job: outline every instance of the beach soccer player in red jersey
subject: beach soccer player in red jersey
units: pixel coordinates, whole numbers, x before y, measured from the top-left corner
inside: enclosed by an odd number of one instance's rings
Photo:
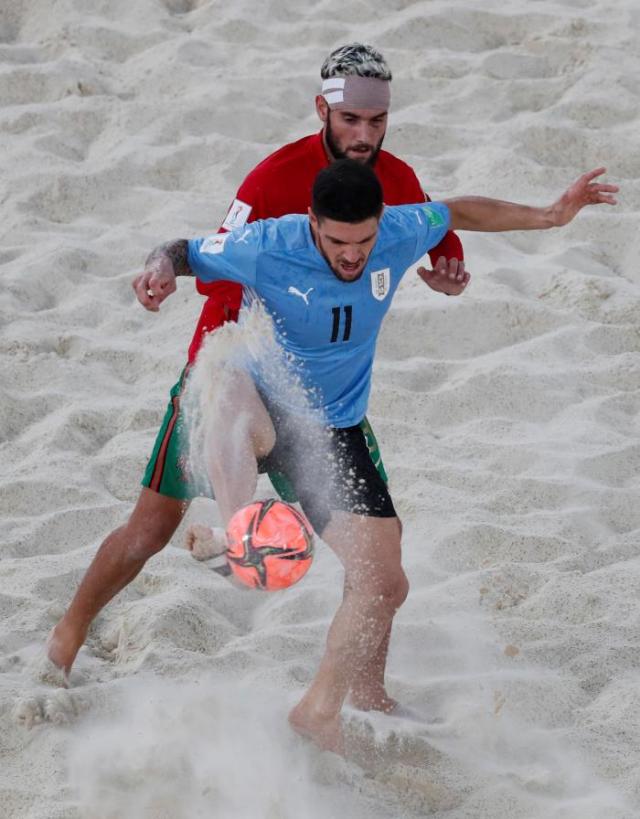
[[[281,148],[258,165],[242,183],[221,228],[225,231],[241,227],[247,222],[292,213],[306,213],[311,201],[312,186],[318,172],[335,160],[347,157],[372,166],[382,185],[386,205],[422,203],[427,199],[415,174],[407,164],[381,148],[386,131],[391,73],[382,55],[370,46],[354,44],[335,49],[321,67],[322,87],[315,106],[322,123],[322,131]],[[213,284],[198,284],[199,291],[207,297],[189,352],[188,363],[177,384],[172,388],[170,402],[145,474],[141,494],[127,522],[106,537],[81,582],[66,613],[52,631],[47,644],[48,657],[66,676],[69,672],[91,624],[100,610],[141,571],[146,561],[165,546],[175,532],[194,494],[184,470],[179,436],[180,398],[190,365],[194,362],[204,336],[226,321],[237,319],[243,289],[235,283],[221,282]],[[450,232],[430,254],[432,269],[419,268],[419,274],[433,290],[458,296],[468,284],[460,241]],[[388,710],[392,703],[384,689],[383,681],[388,635],[370,668],[363,669],[362,682],[352,693],[352,703],[360,708]],[[135,278],[133,287],[142,306],[156,312],[170,291],[150,292],[148,271]],[[371,456],[384,479],[384,469],[373,433],[365,418],[363,426]],[[274,487],[286,500],[296,499],[282,475],[270,474]],[[372,95],[372,83],[359,83],[361,76],[384,80]]]

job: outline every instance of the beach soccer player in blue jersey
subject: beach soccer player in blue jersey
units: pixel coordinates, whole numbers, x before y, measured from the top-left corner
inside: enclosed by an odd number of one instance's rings
[[[343,753],[340,710],[353,685],[368,686],[367,700],[376,700],[380,710],[391,711],[395,705],[384,686],[384,672],[393,616],[408,594],[408,581],[401,564],[401,531],[390,494],[369,456],[360,423],[366,411],[377,335],[403,274],[450,230],[502,231],[557,227],[569,223],[584,205],[615,202],[616,187],[595,181],[604,168],[582,176],[549,208],[536,208],[476,197],[384,208],[380,183],[369,166],[345,158],[327,167],[316,176],[308,216],[294,215],[252,223],[230,233],[191,241],[177,240],[154,250],[145,264],[151,287],[166,295],[175,289],[175,275],[194,275],[204,282],[220,279],[237,281],[254,291],[273,318],[276,338],[323,419],[322,435],[330,451],[315,445],[318,435],[300,441],[298,409],[268,390],[258,375],[242,371],[228,381],[228,404],[235,412],[218,416],[207,457],[210,476],[224,524],[238,508],[253,500],[258,470],[276,468],[288,476],[313,527],[344,564],[344,598],[329,629],[325,653],[313,682],[289,716],[293,728],[325,749]]]
[[[383,148],[390,108],[392,73],[383,55],[369,44],[352,43],[339,46],[326,57],[320,69],[321,83],[314,101],[323,129],[279,148],[251,169],[239,187],[220,230],[228,231],[250,222],[294,213],[307,214],[314,178],[321,169],[337,159],[349,157],[372,166],[383,187],[385,203],[395,205],[423,202],[428,199],[412,167]],[[59,672],[58,677],[64,684],[91,625],[102,608],[137,576],[149,559],[163,549],[174,535],[198,489],[185,473],[180,431],[182,424],[182,396],[189,372],[206,335],[229,320],[236,320],[244,289],[235,282],[197,282],[197,290],[206,296],[184,367],[171,388],[167,406],[142,481],[141,491],[126,520],[103,538],[67,608],[47,639],[46,654]],[[433,250],[421,276],[432,289],[454,296],[463,292],[469,277],[450,278],[464,266],[462,247],[458,237],[451,233]],[[211,532],[195,524],[188,529],[186,544],[195,558],[206,559],[210,553]],[[144,272],[135,276],[134,287],[139,303],[154,314],[160,307],[165,293],[148,289]],[[373,431],[365,416],[362,420],[371,455],[383,477],[386,473]],[[272,471],[269,476],[277,492],[285,499],[296,499],[282,476]],[[358,706],[371,707],[364,700]]]

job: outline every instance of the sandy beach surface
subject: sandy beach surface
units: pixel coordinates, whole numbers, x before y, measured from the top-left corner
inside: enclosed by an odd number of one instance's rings
[[[640,11],[635,0],[422,0],[211,2],[204,0],[5,0],[0,9],[0,455],[0,816],[4,819],[365,819],[631,819],[640,815],[640,503],[639,499],[640,293]],[[244,174],[273,149],[319,128],[313,107],[321,61],[332,48],[357,39],[381,47],[394,72],[388,148],[412,164],[433,198],[473,193],[548,205],[579,173],[604,164],[622,189],[618,208],[591,208],[562,231],[462,236],[473,282],[461,298],[438,296],[411,274],[406,277],[381,336],[370,412],[405,528],[404,555],[412,590],[396,621],[389,667],[389,689],[417,718],[345,716],[355,759],[347,763],[315,751],[290,733],[285,716],[316,670],[328,624],[341,596],[341,567],[325,546],[304,581],[282,594],[241,593],[182,549],[183,529],[96,621],[65,691],[34,679],[40,649],[103,537],[129,514],[173,383],[181,370],[202,301],[187,279],[156,316],[139,307],[129,284],[151,247],[168,238],[206,234],[217,228]],[[204,499],[193,503],[187,520],[217,521],[216,505]]]

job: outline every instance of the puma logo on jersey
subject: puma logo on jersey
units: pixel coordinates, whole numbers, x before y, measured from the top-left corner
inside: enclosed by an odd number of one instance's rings
[[[247,238],[251,233],[251,229],[247,228],[246,228],[242,234],[233,240],[237,243],[239,243],[248,244],[247,239]]]
[[[297,288],[293,286],[290,286],[287,291],[288,293],[302,298],[306,305],[309,306],[309,295],[315,288],[309,288],[306,292],[302,292]]]

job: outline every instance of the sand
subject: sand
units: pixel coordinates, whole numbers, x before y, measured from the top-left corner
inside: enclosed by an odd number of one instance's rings
[[[328,817],[497,819],[630,819],[640,814],[640,589],[638,467],[640,182],[640,16],[635,0],[487,0],[258,2],[15,0],[0,9],[1,190],[0,393],[0,816],[9,819],[195,819],[324,819]],[[463,297],[447,299],[407,276],[381,336],[371,409],[405,530],[404,556],[412,592],[397,618],[389,667],[390,692],[422,719],[346,716],[357,759],[348,764],[318,753],[288,733],[284,716],[314,673],[340,592],[341,568],[325,547],[301,585],[274,596],[240,592],[181,549],[183,531],[97,619],[66,689],[34,681],[40,648],[103,537],[127,518],[172,385],[182,366],[202,300],[186,280],[155,316],[136,304],[130,283],[152,245],[171,237],[207,234],[219,224],[244,174],[273,148],[318,128],[312,105],[320,62],[332,47],[358,38],[382,48],[394,70],[393,115],[386,145],[412,164],[433,197],[477,193],[547,205],[581,172],[602,164],[622,187],[619,207],[591,209],[562,231],[463,236],[472,282]],[[214,503],[195,502],[187,519],[217,522]]]

